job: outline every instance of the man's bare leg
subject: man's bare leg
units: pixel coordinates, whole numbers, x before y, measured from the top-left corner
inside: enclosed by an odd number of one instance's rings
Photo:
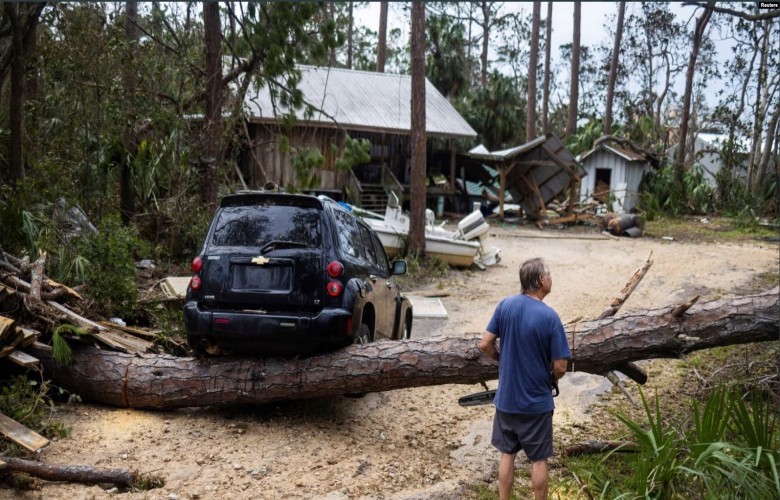
[[[547,459],[533,462],[531,466],[531,485],[534,491],[536,500],[546,499],[548,494],[548,464]],[[499,483],[500,481],[500,470],[499,472]]]
[[[514,465],[516,454],[512,454],[502,453],[501,455],[499,467],[499,496],[500,500],[509,500],[514,480]]]

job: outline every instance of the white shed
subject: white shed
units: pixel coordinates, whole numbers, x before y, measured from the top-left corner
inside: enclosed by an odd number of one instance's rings
[[[603,142],[596,145],[593,149],[579,155],[577,159],[586,173],[580,183],[580,201],[584,202],[591,197],[607,203],[610,193],[614,196],[615,202],[611,210],[620,213],[629,213],[639,202],[639,185],[645,173],[651,171],[652,167],[645,156],[614,143]]]

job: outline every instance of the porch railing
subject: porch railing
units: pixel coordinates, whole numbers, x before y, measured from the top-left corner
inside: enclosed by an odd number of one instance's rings
[[[402,206],[404,201],[405,195],[404,188],[386,164],[382,164],[382,183],[384,188],[387,193],[391,191],[396,193]]]
[[[352,169],[349,169],[349,177],[345,189],[346,197],[346,201],[354,205],[360,205],[362,192],[363,190],[360,182]]]

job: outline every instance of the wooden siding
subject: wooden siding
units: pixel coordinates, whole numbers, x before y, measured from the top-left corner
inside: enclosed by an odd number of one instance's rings
[[[255,145],[246,168],[246,181],[249,188],[260,188],[264,183],[263,171],[267,180],[275,182],[281,186],[295,184],[294,173],[292,166],[290,153],[281,151],[278,139],[279,132],[275,127],[254,125],[253,129]],[[311,148],[319,151],[325,157],[325,162],[319,173],[321,177],[321,183],[318,187],[322,189],[341,189],[346,183],[348,172],[337,172],[335,166],[336,155],[332,149],[331,144],[337,144],[339,151],[343,148],[344,133],[337,130],[318,128],[295,127],[287,136],[291,147],[300,148]]]
[[[636,206],[639,200],[639,185],[644,174],[650,170],[648,162],[630,162],[608,151],[602,149],[592,154],[585,159],[583,167],[586,171],[586,176],[581,180],[580,198],[582,202],[591,197],[595,189],[596,175],[596,169],[611,169],[610,188],[616,199],[616,204],[612,207],[615,211],[627,213]]]

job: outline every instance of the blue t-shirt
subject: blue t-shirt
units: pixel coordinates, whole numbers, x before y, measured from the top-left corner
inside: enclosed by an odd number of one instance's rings
[[[487,331],[498,336],[500,341],[499,385],[494,402],[497,409],[509,413],[534,415],[552,411],[554,407],[551,389],[550,374],[553,360],[570,358],[571,354],[561,320],[554,310],[542,302],[522,294],[518,294],[504,299],[498,305],[488,326]]]

